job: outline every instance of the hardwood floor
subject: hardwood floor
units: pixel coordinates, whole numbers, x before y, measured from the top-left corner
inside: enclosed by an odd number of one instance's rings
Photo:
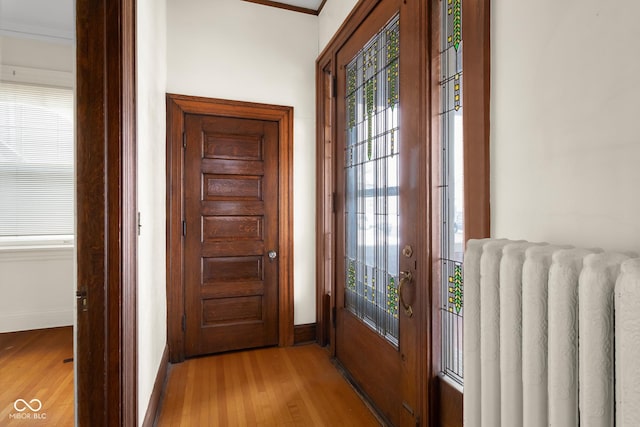
[[[271,348],[223,354],[193,359],[171,366],[157,427],[179,426],[379,426],[380,424],[360,398],[332,364],[326,351],[314,344],[294,347]]]
[[[0,426],[29,426],[33,425],[74,426],[74,393],[73,364],[70,360],[73,356],[73,327],[56,328],[0,334]],[[22,399],[38,410],[37,398],[41,403],[41,408],[37,411],[32,411],[17,399]]]

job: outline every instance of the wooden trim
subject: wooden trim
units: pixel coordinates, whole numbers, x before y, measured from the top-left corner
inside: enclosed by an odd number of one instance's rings
[[[289,346],[294,344],[293,305],[293,199],[292,191],[293,161],[293,107],[262,104],[171,94],[167,94],[167,301],[167,309],[169,358],[170,362],[179,362],[185,359],[184,333],[182,329],[182,317],[184,313],[183,256],[182,222],[183,214],[183,190],[182,186],[183,166],[182,134],[184,127],[184,115],[189,114],[197,114],[276,121],[279,127],[279,205],[280,225],[279,238],[280,244],[279,257],[279,346]]]
[[[120,324],[116,326],[115,321],[110,327],[121,329],[117,342],[113,342],[113,348],[119,348],[119,352],[111,356],[115,359],[120,355],[117,366],[123,376],[121,389],[113,391],[111,395],[114,400],[122,399],[122,413],[120,420],[122,426],[135,426],[138,422],[138,381],[137,286],[137,266],[138,262],[137,251],[138,228],[137,215],[137,133],[136,120],[137,116],[136,53],[136,0],[123,0],[121,12],[117,18],[119,26],[123,32],[121,46],[123,61],[118,70],[122,75],[114,76],[114,80],[122,84],[122,94],[117,98],[121,113],[119,127],[122,143],[121,155],[122,170],[119,179],[119,188],[121,192],[122,204],[120,212],[120,224],[110,223],[114,240],[118,239],[122,245],[118,261],[113,263],[111,271],[120,271],[122,275],[122,288],[111,295],[110,304],[112,315],[120,314]]]
[[[316,323],[309,323],[311,324],[297,325],[294,326],[294,345],[305,343],[316,342]]]
[[[78,291],[86,292],[88,310],[77,312],[77,397],[77,418],[79,425],[105,426],[110,425],[137,426],[137,334],[136,301],[137,288],[136,165],[135,0],[96,1],[78,0],[76,4],[77,60],[76,188],[77,218],[77,275]]]
[[[165,346],[156,377],[148,405],[142,425],[144,427],[151,427],[155,425],[160,413],[162,398],[166,387],[169,364],[169,351],[168,346]]]
[[[490,195],[490,65],[491,61],[490,46],[490,0],[466,0],[462,9],[462,16],[464,36],[463,62],[464,66],[463,113],[464,169],[465,239],[489,237],[491,232]]]
[[[323,2],[317,10],[295,6],[275,1],[267,0],[244,0],[244,1],[283,9],[302,13],[314,15],[319,15],[320,11],[324,5],[325,0]]]
[[[426,389],[427,397],[423,404],[429,408],[428,415],[428,422],[430,426],[437,426],[441,424],[440,410],[441,400],[439,377],[441,354],[440,286],[442,273],[440,262],[442,258],[441,244],[442,240],[442,201],[444,188],[440,187],[442,170],[442,145],[440,119],[441,100],[440,93],[440,45],[441,29],[440,2],[436,0],[431,0],[429,14],[430,25],[428,34],[430,58],[429,71],[429,86],[428,90],[430,95],[429,133],[431,140],[431,181],[433,185],[431,192],[431,204],[432,208],[430,221],[432,234],[431,285],[431,298],[430,305],[432,314],[428,320],[431,329],[430,338],[431,357],[427,362],[425,372],[428,382]]]
[[[173,101],[167,95],[167,127],[166,138],[167,162],[166,203],[167,211],[166,215],[167,229],[166,241],[167,297],[167,329],[169,353],[169,361],[174,362],[182,362],[185,358],[185,339],[182,327],[182,317],[184,313],[184,293],[182,289],[184,271],[182,226],[183,213],[182,190],[182,183],[184,154],[178,143],[181,139],[184,126],[184,115],[179,105]]]
[[[337,53],[344,44],[376,6],[381,0],[360,0],[355,6],[321,53],[316,61],[317,70],[320,64],[326,65],[328,63],[332,62],[335,64],[335,57]]]
[[[322,346],[333,343],[332,330],[328,327],[331,323],[330,310],[333,305],[331,301],[333,276],[333,261],[335,250],[333,239],[333,234],[335,226],[333,200],[334,188],[333,160],[335,147],[334,146],[332,112],[334,107],[332,94],[335,74],[331,73],[333,63],[329,62],[316,71],[316,94],[317,98],[316,118],[317,122],[316,167],[316,242],[317,247],[316,264],[316,296],[317,342]]]
[[[334,268],[335,241],[334,237],[335,217],[333,202],[335,172],[333,163],[337,133],[334,124],[335,106],[334,89],[337,63],[336,58],[337,53],[366,17],[381,0],[360,0],[334,35],[316,61],[316,118],[317,122],[316,131],[317,138],[316,151],[316,240],[317,244],[316,263],[316,312],[318,340],[319,345],[330,345],[330,354],[335,355],[335,330],[331,325],[334,320],[332,316],[332,309],[335,305],[335,294],[332,289],[335,283]]]
[[[463,414],[461,409],[463,408],[463,394],[459,388],[453,386],[450,381],[439,375],[433,382],[433,387],[431,388],[433,395],[434,406],[433,411],[433,421],[432,425],[444,427],[463,427]]]
[[[318,9],[317,14],[320,15],[320,13],[321,13],[323,9],[326,4],[327,0],[323,0]]]

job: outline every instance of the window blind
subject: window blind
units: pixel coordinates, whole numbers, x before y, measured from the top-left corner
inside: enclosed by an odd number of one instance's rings
[[[72,89],[5,82],[0,82],[0,237],[71,235],[74,231],[74,141],[73,128],[74,118]]]

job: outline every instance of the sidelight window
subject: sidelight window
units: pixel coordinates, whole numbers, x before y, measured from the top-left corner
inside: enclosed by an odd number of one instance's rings
[[[441,215],[441,255],[441,333],[442,341],[441,372],[461,385],[463,382],[463,371],[462,356],[464,304],[463,299],[464,284],[463,279],[464,225],[463,184],[463,152],[462,101],[463,79],[462,54],[463,45],[462,36],[462,0],[443,0],[441,4],[442,27],[440,50],[440,127],[442,152],[441,165],[442,210]]]

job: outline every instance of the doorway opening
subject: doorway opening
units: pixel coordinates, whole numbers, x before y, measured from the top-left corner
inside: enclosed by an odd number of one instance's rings
[[[24,413],[69,425],[74,423],[74,341],[75,201],[74,144],[75,115],[74,108],[75,80],[75,13],[73,1],[66,0],[25,2],[9,2],[3,0],[0,4],[0,156],[0,387],[0,424],[19,422]]]

